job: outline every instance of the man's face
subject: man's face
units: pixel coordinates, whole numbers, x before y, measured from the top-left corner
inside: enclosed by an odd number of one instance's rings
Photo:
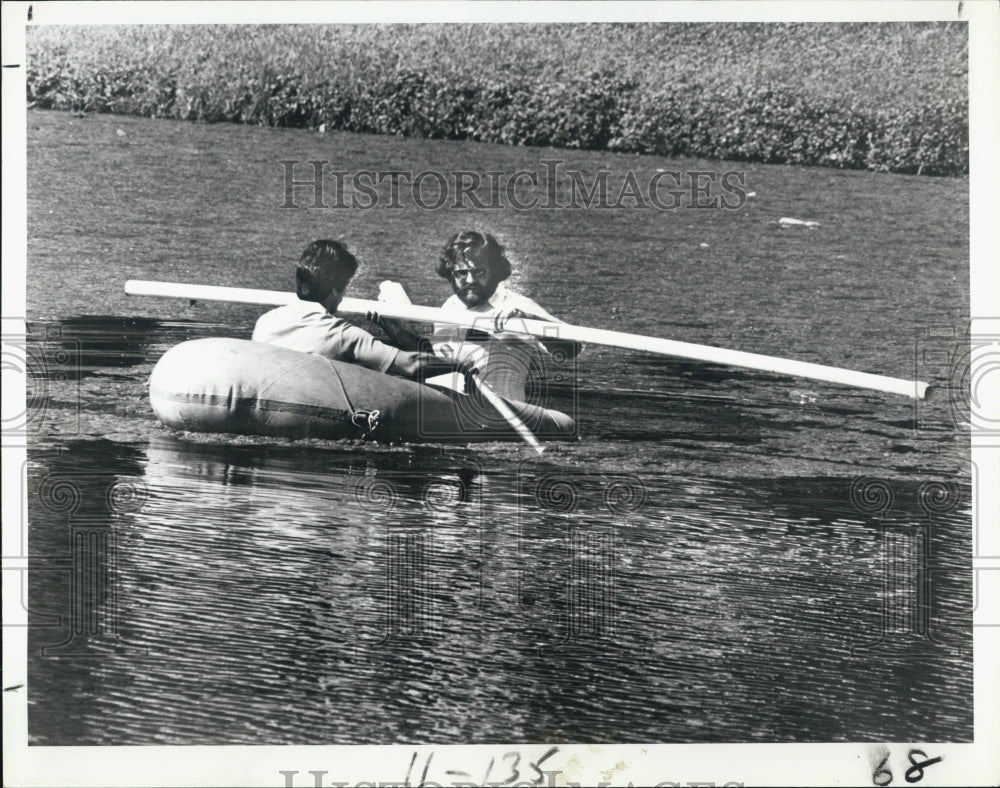
[[[495,280],[492,268],[487,265],[471,261],[458,261],[452,270],[451,281],[454,292],[468,308],[476,307],[488,300],[495,292],[498,284]]]

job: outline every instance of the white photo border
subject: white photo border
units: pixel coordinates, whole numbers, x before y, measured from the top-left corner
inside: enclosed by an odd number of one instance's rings
[[[992,0],[952,2],[619,2],[4,2],[3,7],[3,321],[22,321],[25,314],[26,200],[25,30],[28,24],[270,23],[289,22],[729,22],[964,21],[969,23],[971,315],[994,333],[1000,325],[998,258],[1000,231],[997,185],[1000,181],[1000,7]],[[545,753],[548,745],[391,746],[27,747],[27,614],[19,605],[28,562],[20,547],[26,449],[3,445],[3,640],[5,785],[46,786],[244,785],[249,786],[314,785],[310,771],[323,772],[322,785],[399,783],[411,766],[411,785],[418,785],[421,766],[432,752],[437,763],[483,764],[507,751],[522,752],[525,763]],[[838,744],[706,744],[562,745],[543,769],[556,773],[543,784],[625,784],[872,785],[871,743]],[[974,619],[975,743],[887,743],[896,784],[902,784],[907,749],[914,747],[944,758],[922,785],[995,785],[1000,776],[1000,695],[996,667],[1000,660],[1000,498],[996,486],[980,483],[974,491],[976,540],[972,562],[976,600]],[[971,454],[980,479],[1000,479],[1000,449],[978,444],[973,435]],[[4,375],[3,396],[8,402],[25,400],[24,376]],[[997,396],[995,372],[990,395]],[[288,779],[281,772],[299,772]]]

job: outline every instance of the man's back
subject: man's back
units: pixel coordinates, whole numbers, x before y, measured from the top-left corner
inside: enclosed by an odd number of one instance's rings
[[[260,317],[257,322],[252,336],[253,340],[294,350],[323,356],[330,359],[355,363],[380,372],[388,371],[396,357],[398,350],[378,340],[367,332],[328,312],[321,304],[305,301],[297,301],[270,311]]]

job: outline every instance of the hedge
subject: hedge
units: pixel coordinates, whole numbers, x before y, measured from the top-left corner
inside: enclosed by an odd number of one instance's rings
[[[934,175],[968,174],[968,119],[963,28],[946,25],[762,25],[402,26],[34,28],[29,39],[27,99],[40,108],[398,135],[416,137],[819,166]],[[829,57],[820,43],[851,53],[851,59]],[[753,60],[743,50],[747,47],[772,54]]]

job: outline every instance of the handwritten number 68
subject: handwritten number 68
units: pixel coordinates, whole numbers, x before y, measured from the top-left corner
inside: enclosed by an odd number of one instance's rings
[[[903,776],[907,783],[916,783],[923,779],[926,768],[943,760],[944,756],[929,758],[924,751],[917,749],[911,749],[907,755],[910,765]],[[880,787],[889,785],[893,779],[893,775],[887,765],[890,755],[888,751],[874,769],[872,773],[872,780],[873,784]],[[923,759],[919,761],[915,759],[916,754]]]

